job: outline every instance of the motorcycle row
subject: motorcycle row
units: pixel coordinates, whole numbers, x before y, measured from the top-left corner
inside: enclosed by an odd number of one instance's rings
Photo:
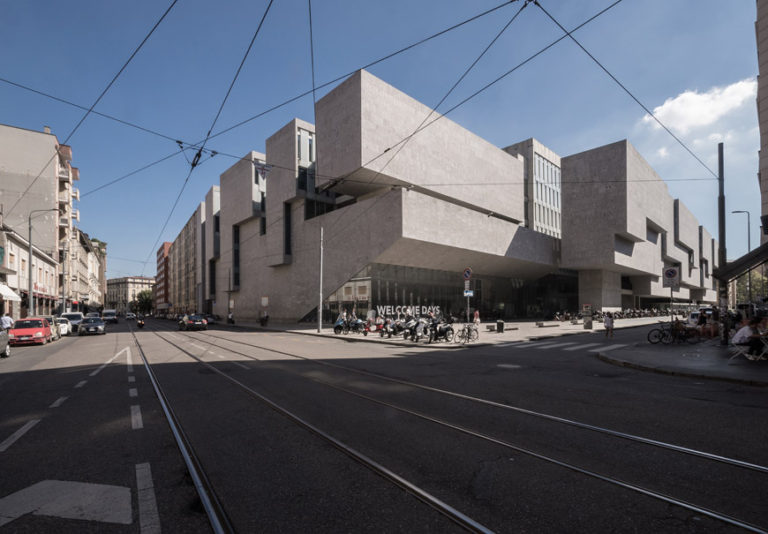
[[[454,336],[453,317],[446,319],[431,313],[427,316],[416,317],[409,315],[404,320],[379,317],[365,321],[353,315],[347,318],[339,316],[333,327],[334,335],[356,333],[366,336],[370,333],[374,335],[378,333],[382,338],[402,335],[404,340],[410,340],[414,342],[424,341],[428,343],[444,341],[451,342]]]

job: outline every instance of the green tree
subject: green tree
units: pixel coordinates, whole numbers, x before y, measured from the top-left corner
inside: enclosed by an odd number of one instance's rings
[[[151,312],[153,307],[153,298],[151,290],[144,290],[137,295],[137,300],[136,304],[138,312],[141,313],[146,314]]]
[[[761,275],[761,269],[752,270],[751,278],[752,294],[752,300],[759,304],[768,294],[768,277]],[[737,303],[749,303],[749,298],[748,283],[749,277],[747,272],[736,280],[736,299]]]

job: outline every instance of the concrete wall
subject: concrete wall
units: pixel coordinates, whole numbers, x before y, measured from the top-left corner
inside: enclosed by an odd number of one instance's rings
[[[320,151],[318,155],[319,172],[327,183],[329,177],[349,177],[333,189],[345,193],[357,195],[384,185],[410,185],[427,194],[491,212],[522,222],[524,217],[523,161],[510,155],[446,118],[441,118],[400,146],[399,142],[412,134],[430,113],[429,108],[367,72],[358,71],[316,104]],[[434,114],[430,121],[440,116]]]

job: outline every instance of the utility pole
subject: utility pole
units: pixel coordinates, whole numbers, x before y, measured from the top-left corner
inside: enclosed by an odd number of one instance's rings
[[[322,329],[322,316],[323,294],[323,266],[324,244],[324,232],[322,224],[320,226],[320,240],[319,263],[319,289],[318,312],[318,322],[317,333],[321,333]]]
[[[724,187],[724,168],[723,143],[718,143],[718,179],[719,187],[718,206],[719,228],[719,268],[724,269],[727,263],[726,244],[726,218]],[[718,302],[720,318],[720,336],[722,345],[728,345],[728,335],[730,327],[728,316],[728,285],[727,280],[718,279]]]

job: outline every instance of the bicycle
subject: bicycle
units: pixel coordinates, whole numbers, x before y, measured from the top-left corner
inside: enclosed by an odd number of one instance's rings
[[[477,327],[474,323],[466,323],[462,328],[455,333],[454,338],[454,342],[459,343],[465,343],[473,341],[477,341],[479,338],[479,333]]]
[[[701,341],[700,333],[696,327],[687,326],[679,321],[672,324],[660,341],[664,344],[670,344],[675,341],[679,343],[686,342],[693,344],[697,343]]]
[[[657,344],[663,340],[666,335],[668,335],[672,327],[670,323],[663,322],[659,321],[659,326],[650,330],[647,335],[647,340],[652,344]]]

